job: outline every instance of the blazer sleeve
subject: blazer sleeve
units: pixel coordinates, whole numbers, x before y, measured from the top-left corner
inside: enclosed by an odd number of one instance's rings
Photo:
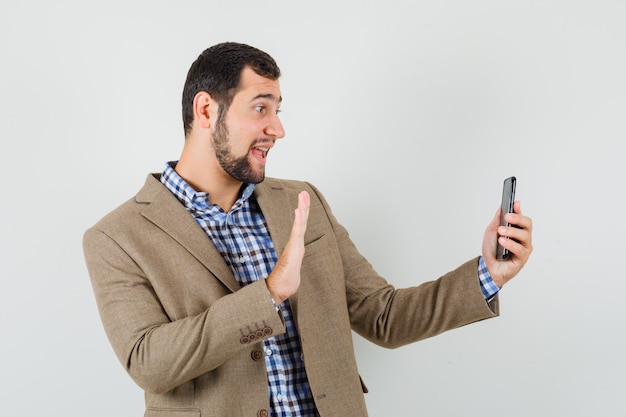
[[[154,277],[149,276],[141,266],[139,250],[122,245],[101,228],[94,227],[86,231],[83,241],[85,258],[104,328],[117,356],[135,382],[146,391],[153,393],[164,393],[183,383],[215,369],[243,350],[250,349],[249,343],[254,339],[258,340],[284,332],[284,323],[280,314],[275,308],[265,284],[261,281],[249,285],[236,292],[226,292],[211,302],[207,299],[205,306],[190,305],[189,294],[170,292],[168,300],[162,299],[152,282]],[[185,260],[181,260],[179,271],[181,275],[187,274]],[[181,306],[182,311],[178,315],[171,305]],[[258,323],[264,323],[264,328],[258,328]],[[157,249],[144,248],[143,252]]]
[[[416,280],[424,283],[413,287],[397,289],[377,273],[372,266],[358,251],[345,228],[338,223],[325,199],[317,189],[309,184],[325,209],[335,235],[343,266],[343,274],[350,319],[353,330],[370,341],[385,347],[394,348],[439,334],[445,331],[488,318],[496,317],[499,313],[498,296],[488,303],[482,294],[478,277],[478,258],[473,259],[437,279],[424,282],[418,278],[419,265],[408,265],[416,276]]]

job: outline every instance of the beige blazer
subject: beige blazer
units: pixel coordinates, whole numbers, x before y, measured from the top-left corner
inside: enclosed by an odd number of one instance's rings
[[[135,197],[114,210],[84,234],[84,249],[87,265],[104,328],[119,360],[136,383],[145,390],[146,417],[188,417],[267,416],[269,408],[267,379],[261,340],[286,331],[281,314],[276,311],[264,282],[260,281],[241,288],[208,237],[182,205],[160,182],[158,174],[152,174]],[[344,228],[337,222],[320,192],[308,183],[268,178],[256,187],[255,196],[264,214],[278,255],[282,252],[289,237],[299,190],[307,190],[311,196],[311,207],[305,239],[306,251],[302,267],[300,289],[290,300],[301,340],[305,365],[315,402],[322,417],[367,416],[364,393],[354,357],[351,330],[382,346],[396,347],[498,314],[497,298],[488,305],[482,296],[477,277],[477,259],[472,260],[437,280],[412,288],[396,290],[382,278],[358,252]]]

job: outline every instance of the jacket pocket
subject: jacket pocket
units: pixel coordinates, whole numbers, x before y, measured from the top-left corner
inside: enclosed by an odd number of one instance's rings
[[[200,417],[201,413],[199,409],[181,408],[147,408],[145,412],[144,417]]]

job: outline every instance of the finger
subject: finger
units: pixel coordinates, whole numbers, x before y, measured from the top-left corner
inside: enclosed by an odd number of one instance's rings
[[[505,220],[514,227],[520,229],[529,230],[527,231],[532,231],[532,222],[531,218],[518,214],[514,214],[512,213],[505,216]]]
[[[521,209],[521,205],[520,201],[515,201],[514,208],[514,212],[505,215],[505,220],[509,223],[519,228],[526,229],[530,231],[532,230],[532,220],[528,217],[523,215]]]
[[[499,240],[500,245],[509,250],[511,254],[513,254],[512,260],[514,260],[517,262],[521,261],[522,265],[526,262],[529,257],[531,250],[532,249],[523,242],[519,242],[513,239],[504,237],[500,237]]]
[[[307,222],[310,209],[310,196],[307,191],[303,191],[299,193],[298,198],[298,210],[301,211],[303,218],[302,220],[306,223]]]
[[[295,216],[291,234],[291,238],[303,238],[304,234],[306,230],[308,218],[310,207],[310,195],[305,191],[301,191],[298,196],[298,206],[294,212]]]
[[[525,247],[529,246],[531,237],[531,235],[528,230],[516,227],[507,227],[503,226],[498,229],[498,234],[502,237],[510,239],[508,240],[513,240]]]
[[[521,215],[521,213],[507,214],[507,222],[511,223],[511,227],[503,226],[498,227],[498,234],[508,240],[513,240],[516,244],[525,249],[531,251],[532,249],[532,219],[526,216]],[[512,248],[506,247],[517,255],[520,250],[515,247]]]

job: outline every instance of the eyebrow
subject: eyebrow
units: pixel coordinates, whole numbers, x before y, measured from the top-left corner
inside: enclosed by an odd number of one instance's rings
[[[261,99],[261,98],[265,99],[269,99],[281,103],[283,98],[281,96],[277,98],[276,97],[276,96],[270,93],[264,93],[266,94],[261,93],[263,94],[259,94],[252,99],[252,100]]]

